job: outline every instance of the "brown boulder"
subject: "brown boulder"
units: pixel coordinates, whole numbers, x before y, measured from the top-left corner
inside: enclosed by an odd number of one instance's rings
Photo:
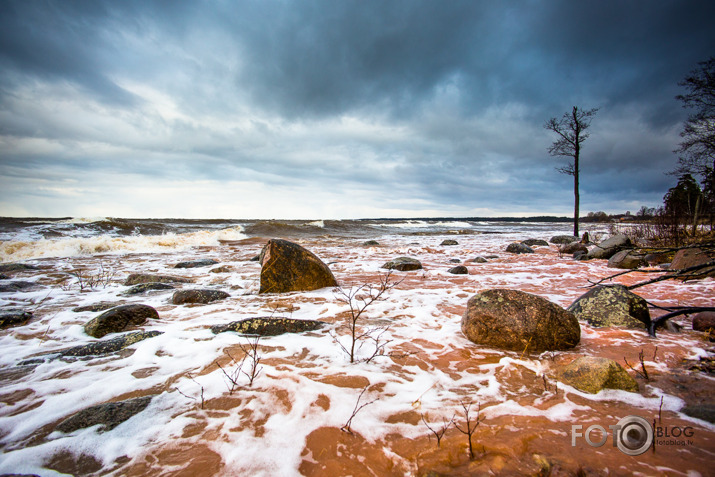
[[[260,293],[283,293],[295,291],[309,291],[327,287],[336,287],[338,283],[327,265],[311,252],[296,244],[282,239],[272,239],[266,244],[261,253]]]
[[[559,379],[563,382],[581,391],[593,394],[597,393],[604,389],[612,389],[623,390],[631,392],[638,392],[638,385],[634,378],[629,375],[623,367],[613,360],[607,358],[587,356],[582,356],[573,361],[559,372]]]
[[[695,266],[705,264],[714,260],[708,253],[699,248],[686,248],[678,251],[674,257],[669,268],[671,270],[682,270]],[[688,273],[685,278],[690,279],[704,278],[708,276],[715,277],[715,266],[708,267]]]
[[[204,289],[191,289],[189,290],[181,290],[177,291],[173,294],[171,302],[176,305],[189,304],[207,304],[211,302],[221,300],[229,297],[230,295],[226,292],[220,290]]]
[[[715,335],[715,312],[701,312],[696,314],[693,318],[692,326],[693,330],[700,331],[710,332]]]
[[[469,298],[466,311],[462,319],[462,330],[466,337],[475,343],[506,350],[537,352],[568,349],[577,345],[580,340],[580,327],[574,315],[561,307],[541,297],[516,290],[502,289],[489,289]]]

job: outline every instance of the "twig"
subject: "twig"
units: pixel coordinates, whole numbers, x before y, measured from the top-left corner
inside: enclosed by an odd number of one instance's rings
[[[378,400],[378,398],[363,404],[359,405],[361,399],[368,387],[367,384],[362,390],[359,395],[352,413],[350,417],[347,421],[343,427],[342,426],[340,430],[348,433],[353,434],[351,428],[352,421],[360,410]]]
[[[472,403],[466,404],[463,402],[461,402],[464,412],[466,424],[465,428],[463,429],[458,426],[456,422],[454,422],[455,428],[462,433],[468,436],[468,443],[470,458],[473,460],[475,456],[474,454],[472,442],[472,436],[481,421],[480,418],[481,403],[478,404],[478,408],[476,420],[473,426],[471,419],[469,415]]]
[[[456,413],[455,415],[454,413],[449,421],[443,418],[443,424],[441,430],[437,431],[430,426],[426,420],[424,414],[421,414],[422,421],[425,425],[436,437],[438,449],[441,444],[441,440],[449,427],[453,424]]]
[[[639,360],[641,364],[642,371],[639,371],[632,366],[624,356],[625,364],[638,375],[645,379],[647,381],[649,381],[649,377],[644,361],[644,352],[642,348],[639,353]]]

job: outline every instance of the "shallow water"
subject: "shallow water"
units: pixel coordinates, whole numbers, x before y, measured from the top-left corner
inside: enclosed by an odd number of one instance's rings
[[[482,289],[502,287],[526,290],[566,307],[586,290],[589,280],[613,274],[602,261],[580,262],[558,255],[556,247],[537,247],[535,255],[510,255],[503,251],[510,241],[568,233],[568,224],[486,224],[457,221],[374,223],[341,232],[327,221],[295,223],[283,234],[317,254],[331,268],[343,289],[379,282],[384,262],[403,255],[419,258],[426,269],[391,275],[400,284],[366,310],[364,326],[387,328],[381,338],[386,355],[353,365],[335,340],[348,345],[344,322],[348,309],[333,290],[258,296],[260,266],[252,260],[268,238],[249,231],[249,224],[230,223],[200,230],[172,231],[174,242],[157,246],[162,236],[105,234],[25,240],[26,262],[41,268],[13,273],[13,280],[35,281],[37,288],[0,296],[0,307],[30,308],[36,316],[25,326],[0,331],[0,472],[91,475],[423,475],[431,471],[451,475],[536,475],[550,468],[553,475],[570,475],[585,469],[606,475],[708,475],[715,450],[715,426],[681,414],[684,404],[712,403],[713,377],[687,368],[683,359],[709,355],[712,346],[681,317],[682,333],[658,332],[658,339],[649,338],[644,330],[594,329],[582,323],[582,341],[575,350],[537,355],[492,350],[468,342],[459,329],[468,298]],[[70,311],[74,307],[103,301],[151,304],[161,316],[139,328],[165,332],[111,356],[71,361],[51,361],[35,366],[16,366],[19,362],[39,354],[91,342],[81,326],[97,313]],[[610,425],[629,415],[639,415],[664,427],[692,428],[691,443],[660,445],[634,458],[613,447],[611,436],[603,447],[590,447],[581,437],[572,448],[571,425]],[[554,369],[581,354],[602,356],[636,365],[642,349],[650,381],[638,377],[640,394],[606,390],[597,395],[585,394],[554,380]],[[319,331],[263,338],[259,341],[260,373],[250,387],[242,374],[233,388],[222,369],[234,373],[248,340],[233,333],[211,334],[210,326],[251,317],[268,315],[321,320],[330,324]],[[51,431],[63,418],[91,405],[151,394],[157,395],[146,410],[107,433],[88,428],[67,435]],[[123,279],[135,272],[170,274],[195,280],[182,287],[213,287],[231,293],[229,299],[202,306],[171,305],[171,290],[127,297]],[[712,305],[713,279],[685,283],[665,281],[638,289],[640,295],[658,305]],[[474,459],[470,459],[466,436],[450,425],[438,446],[423,418],[437,431],[453,417],[460,427],[465,425],[464,406],[481,419],[472,437]],[[62,255],[56,242],[73,239],[92,244],[124,237],[136,238],[107,251],[67,247],[73,253]],[[174,269],[176,262],[210,257],[231,268],[229,273],[210,273],[210,268]],[[104,274],[106,280],[81,290],[77,270],[86,278]],[[470,275],[449,275],[452,258],[469,267]],[[628,284],[651,277],[633,273],[617,279]],[[470,262],[476,255],[498,255],[483,265]],[[375,351],[367,341],[357,356],[367,358]],[[351,424],[351,434],[343,430],[365,388]],[[445,237],[458,240],[458,246],[440,246]],[[368,237],[380,241],[378,246],[361,246]],[[277,231],[256,223],[259,231]]]

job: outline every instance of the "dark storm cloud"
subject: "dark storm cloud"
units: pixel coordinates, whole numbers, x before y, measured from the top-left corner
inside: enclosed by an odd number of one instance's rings
[[[329,183],[380,191],[389,187],[402,197],[433,203],[433,209],[450,206],[507,208],[538,203],[540,209],[570,201],[569,178],[553,171],[558,162],[545,151],[552,139],[541,125],[575,105],[600,108],[584,151],[583,180],[584,202],[597,197],[601,208],[614,201],[659,201],[669,184],[663,173],[673,167],[678,128],[687,114],[673,97],[680,92],[677,83],[699,62],[715,54],[715,3],[691,1],[628,2],[520,1],[239,1],[26,1],[0,1],[0,134],[5,151],[0,154],[0,172],[29,177],[44,169],[71,176],[79,170],[97,174],[132,173],[142,177],[262,181],[269,185]]]

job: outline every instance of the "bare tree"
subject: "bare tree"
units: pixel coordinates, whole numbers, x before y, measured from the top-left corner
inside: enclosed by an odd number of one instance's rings
[[[579,188],[580,156],[582,144],[590,135],[585,132],[598,109],[582,110],[575,105],[570,113],[566,113],[560,118],[551,118],[544,124],[544,128],[557,134],[558,138],[548,149],[549,154],[553,156],[563,156],[573,158],[573,161],[565,166],[557,168],[557,171],[574,177],[574,236],[579,236],[579,211],[580,201]]]

